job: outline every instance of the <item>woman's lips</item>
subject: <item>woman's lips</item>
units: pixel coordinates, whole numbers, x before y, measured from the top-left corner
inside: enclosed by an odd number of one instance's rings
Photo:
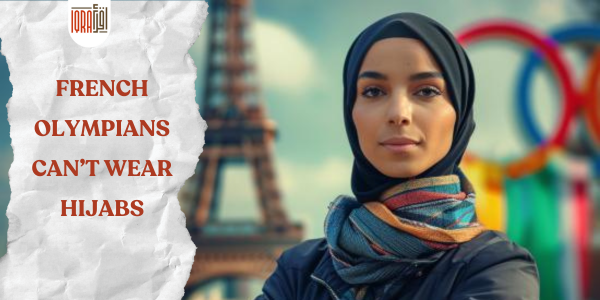
[[[417,146],[417,144],[413,143],[409,143],[405,144],[382,144],[385,148],[395,153],[402,153],[407,152],[416,148]]]
[[[383,146],[387,149],[395,153],[400,153],[409,151],[416,148],[419,143],[414,139],[404,136],[394,136],[396,137],[389,138],[383,141],[381,144]]]

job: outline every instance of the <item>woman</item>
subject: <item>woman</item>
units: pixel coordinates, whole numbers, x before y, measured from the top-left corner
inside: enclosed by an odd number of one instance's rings
[[[325,223],[325,238],[307,241],[284,252],[278,261],[277,268],[264,285],[263,292],[257,299],[293,300],[310,299],[539,299],[539,282],[536,264],[530,253],[509,240],[503,233],[485,229],[477,220],[475,212],[475,194],[469,181],[458,166],[474,129],[473,106],[475,88],[472,68],[466,53],[448,30],[434,20],[416,13],[399,13],[384,18],[367,27],[354,41],[347,55],[344,67],[344,115],[347,134],[354,157],[351,182],[354,197],[340,196],[331,203]]]

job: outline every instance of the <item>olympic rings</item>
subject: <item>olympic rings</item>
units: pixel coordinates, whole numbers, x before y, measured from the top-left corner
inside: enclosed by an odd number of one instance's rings
[[[552,175],[555,164],[549,164],[550,169],[544,167],[553,153],[564,148],[573,119],[578,112],[583,112],[591,138],[592,136],[600,146],[600,50],[596,51],[588,67],[586,79],[581,91],[576,89],[570,73],[558,48],[559,43],[567,43],[575,41],[590,40],[600,44],[600,26],[590,25],[573,26],[553,33],[550,37],[546,37],[519,24],[505,21],[479,23],[457,35],[459,42],[465,44],[482,39],[499,37],[517,41],[532,48],[518,81],[517,108],[526,132],[534,138],[536,147],[524,157],[500,166],[508,177],[518,178],[541,170],[540,176],[530,176],[519,181],[526,185],[510,185],[511,180],[506,180],[506,196],[509,212],[506,218],[513,227],[507,227],[507,233],[511,233],[509,229],[523,224],[522,206],[517,205],[533,201],[536,205],[536,212],[540,211],[550,223],[539,220],[530,224],[532,228],[543,229],[540,240],[533,238],[533,250],[546,251],[549,245],[558,242],[560,226],[555,226],[557,217],[567,217],[564,219],[585,220],[589,216],[591,201],[587,194],[584,179],[580,178],[573,182],[573,194],[566,195],[572,210],[571,214],[560,215],[556,213],[560,208],[561,190],[550,186],[553,179],[562,181],[564,177]],[[534,121],[532,116],[528,86],[532,80],[534,69],[541,64],[541,57],[549,63],[554,76],[558,81],[561,93],[562,113],[554,134],[548,140],[544,140]],[[582,282],[579,286],[581,294],[585,296],[589,286],[589,273],[587,268],[589,255],[585,250],[591,240],[584,222],[571,222],[574,230],[578,259],[566,266],[552,263],[539,266],[542,274],[553,274],[561,268],[576,266],[577,274]],[[594,153],[590,158],[595,177],[600,176],[600,155]],[[557,292],[550,276],[550,286],[543,290],[549,293]],[[525,192],[519,199],[515,190],[522,187]],[[535,244],[542,245],[538,249]],[[517,202],[524,199],[528,201]],[[535,236],[540,236],[536,231]]]
[[[553,40],[546,38],[541,34],[515,22],[501,21],[486,22],[476,24],[457,34],[457,39],[464,45],[488,38],[501,37],[516,41],[538,49],[550,64],[560,84],[563,102],[563,114],[559,124],[559,128],[553,138],[538,147],[526,156],[505,166],[505,171],[512,177],[518,177],[531,173],[540,168],[546,163],[550,153],[564,144],[568,130],[568,124],[570,124],[574,115],[575,109],[578,106],[579,96],[573,87],[572,77],[566,65],[560,55],[557,44]]]
[[[534,124],[530,102],[530,90],[526,87],[530,86],[534,70],[541,64],[541,58],[535,52],[531,51],[527,57],[527,59],[518,81],[517,96],[517,100],[518,108],[517,112],[522,120],[525,129],[536,144],[544,144],[541,132]],[[598,81],[600,73],[600,60],[592,61],[586,82],[585,87],[580,96],[583,101],[582,105],[586,108],[585,115],[590,134],[598,142],[600,142],[600,123],[598,115],[593,109],[598,94],[592,94],[591,90]],[[600,27],[595,24],[579,24],[558,30],[552,33],[551,37],[560,44],[590,40],[596,43],[600,43]]]

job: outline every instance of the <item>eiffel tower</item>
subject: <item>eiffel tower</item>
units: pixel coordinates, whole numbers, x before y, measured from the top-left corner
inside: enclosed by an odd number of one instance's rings
[[[277,259],[283,250],[300,242],[303,235],[302,224],[290,222],[282,204],[273,164],[273,144],[277,134],[274,122],[268,119],[260,97],[253,59],[249,59],[252,45],[247,33],[249,22],[249,0],[210,0],[209,32],[204,91],[200,113],[207,122],[204,150],[200,157],[197,200],[192,221],[188,228],[197,247],[195,260],[186,288],[186,297],[199,287],[213,280],[225,279],[226,287],[225,298],[251,299],[242,282],[249,277],[266,279],[275,268]],[[220,187],[222,171],[228,163],[247,164],[252,171],[253,178],[261,219],[257,221],[241,220],[222,221],[217,218],[220,201]]]

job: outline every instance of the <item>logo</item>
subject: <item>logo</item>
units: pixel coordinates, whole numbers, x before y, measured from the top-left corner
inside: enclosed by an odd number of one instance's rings
[[[111,4],[110,0],[69,0],[69,9],[68,16],[69,22],[68,27],[69,33],[73,40],[78,44],[85,47],[93,47],[102,44],[110,32],[111,26]]]

